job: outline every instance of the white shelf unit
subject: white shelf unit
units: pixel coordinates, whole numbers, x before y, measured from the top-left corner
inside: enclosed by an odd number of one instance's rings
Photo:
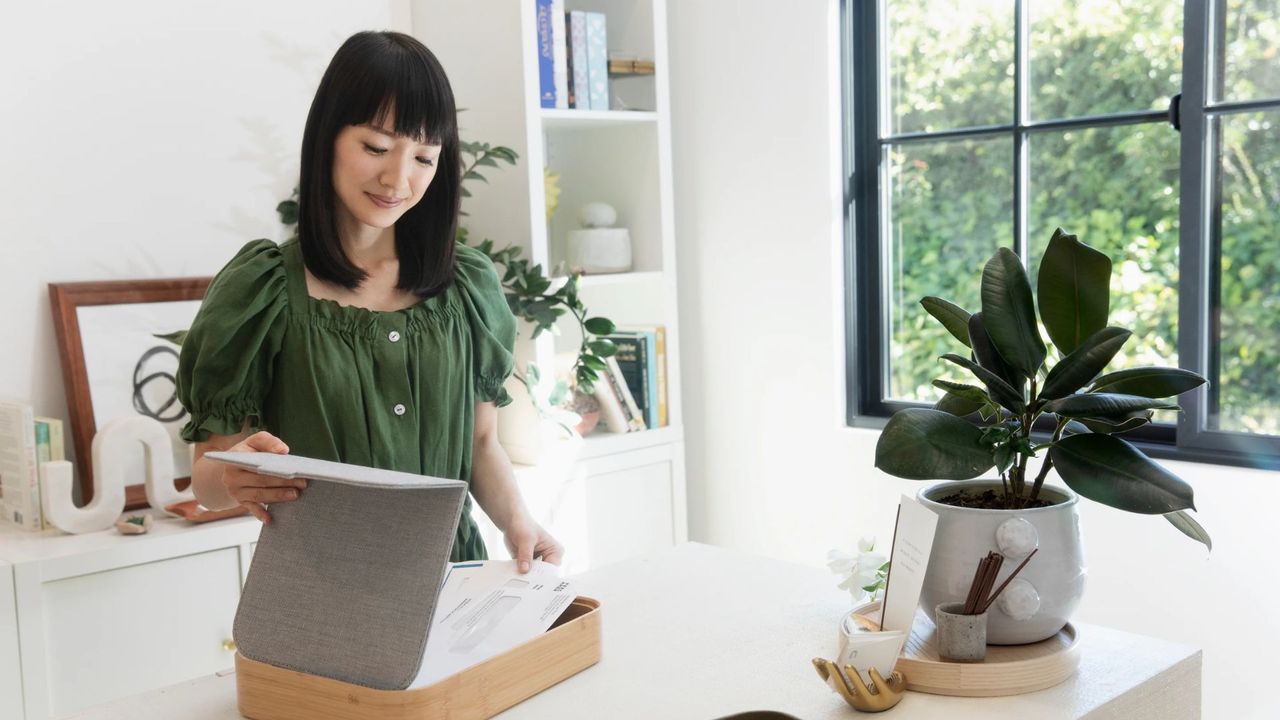
[[[687,540],[686,504],[672,176],[665,0],[566,0],[566,9],[605,13],[609,52],[655,60],[654,75],[610,76],[610,110],[546,109],[540,103],[535,0],[412,0],[412,30],[443,62],[461,110],[459,125],[464,139],[511,147],[520,155],[517,167],[481,168],[489,183],[470,186],[474,195],[463,203],[472,243],[488,238],[498,246],[517,244],[550,275],[564,274],[566,233],[578,227],[577,212],[587,202],[606,202],[617,210],[619,226],[628,228],[634,253],[631,273],[584,276],[578,293],[592,315],[608,317],[620,326],[664,326],[666,338],[668,426],[635,433],[611,434],[599,429],[573,450],[579,462],[568,470],[557,458],[564,456],[528,401],[523,386],[513,380],[507,387],[517,401],[499,413],[500,436],[513,461],[525,465],[519,476],[531,477],[539,466],[561,476],[552,482],[584,482],[591,528],[610,521],[624,528],[653,519],[627,518],[624,508],[611,501],[637,491],[670,507],[661,523],[671,544]],[[581,339],[574,322],[561,321],[558,335],[531,340],[530,326],[522,324],[516,351],[518,371],[532,360],[545,372],[576,352]],[[652,548],[614,545],[585,538],[590,556],[614,560]],[[545,211],[544,166],[559,175],[559,206],[549,223]],[[540,519],[548,523],[554,509]]]
[[[567,128],[588,126],[633,125],[658,122],[658,113],[648,111],[600,111],[573,109],[552,109],[540,108],[539,112],[543,128]]]

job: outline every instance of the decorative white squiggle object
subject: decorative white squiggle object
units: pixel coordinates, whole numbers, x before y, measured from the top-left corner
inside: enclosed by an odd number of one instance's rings
[[[165,506],[192,499],[191,491],[178,492],[173,484],[174,466],[169,435],[161,423],[141,415],[113,419],[94,436],[91,453],[93,466],[93,495],[89,505],[77,509],[72,499],[72,463],[64,461],[44,463],[41,468],[43,510],[52,524],[63,531],[76,534],[100,531],[111,527],[124,510],[129,456],[141,449],[145,456],[145,485],[147,498],[152,507],[162,511]]]

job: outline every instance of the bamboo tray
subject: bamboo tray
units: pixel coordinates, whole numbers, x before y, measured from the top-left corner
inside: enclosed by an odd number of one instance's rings
[[[235,659],[238,702],[240,714],[252,720],[426,720],[437,717],[452,720],[485,720],[598,662],[601,655],[601,615],[599,601],[579,595],[546,633],[487,661],[425,687],[398,691],[380,690],[272,666],[237,655]]]
[[[925,615],[921,614],[916,617],[911,634],[895,667],[905,676],[908,690],[951,696],[988,697],[1021,694],[1045,689],[1063,682],[1074,674],[1079,664],[1078,633],[1070,622],[1052,638],[1031,645],[1011,646],[988,645],[985,661],[972,663],[947,662],[940,659],[934,643],[935,628]]]

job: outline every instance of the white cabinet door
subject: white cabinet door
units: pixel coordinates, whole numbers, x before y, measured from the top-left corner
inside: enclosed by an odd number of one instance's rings
[[[86,707],[209,674],[233,666],[233,651],[224,644],[229,642],[240,589],[240,558],[237,546],[47,582],[40,586],[46,647],[48,705],[50,716],[59,717]]]
[[[686,540],[682,456],[682,445],[676,442],[637,450],[588,458],[568,467],[520,466],[516,473],[518,486],[533,517],[565,546],[563,565],[566,574],[573,575]],[[502,536],[478,507],[472,509],[492,559],[508,559]]]
[[[11,566],[0,563],[0,718],[11,718],[18,720],[24,717],[23,699],[21,679],[13,573]]]
[[[675,540],[672,494],[673,463],[669,458],[645,465],[588,475],[586,483],[589,564],[592,569],[673,545]]]

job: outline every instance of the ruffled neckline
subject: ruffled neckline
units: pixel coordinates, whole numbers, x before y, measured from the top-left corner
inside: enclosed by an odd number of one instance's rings
[[[454,290],[453,286],[438,295],[423,299],[411,306],[397,310],[377,310],[351,305],[344,305],[332,299],[314,297],[310,294],[306,281],[305,267],[296,237],[278,245],[282,255],[288,256],[284,264],[289,283],[295,287],[295,297],[305,298],[308,314],[344,325],[366,327],[377,324],[378,320],[400,316],[408,320],[425,319],[447,313],[452,309],[449,299]]]

